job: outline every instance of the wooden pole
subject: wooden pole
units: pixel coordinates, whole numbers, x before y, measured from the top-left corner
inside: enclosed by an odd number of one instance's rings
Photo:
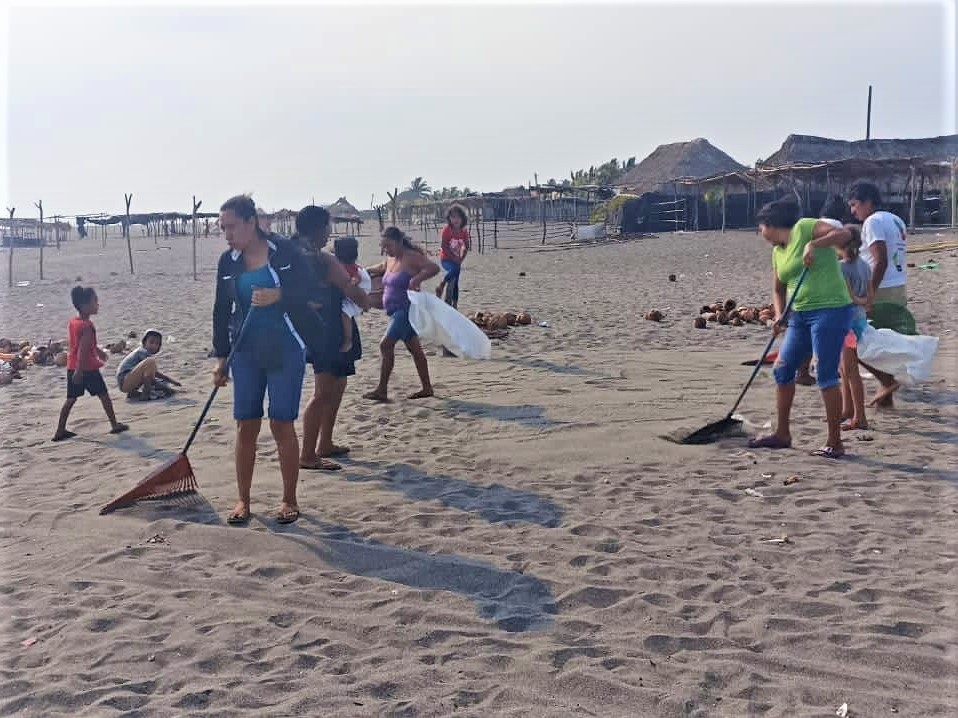
[[[727,180],[723,179],[722,188],[722,222],[721,231],[724,233],[726,230],[726,216],[727,184]]]
[[[695,231],[700,231],[700,207],[701,185],[700,183],[696,183],[695,210]]]
[[[56,245],[58,252],[60,248],[60,232],[59,223],[60,217],[58,215],[53,217],[54,225],[54,230]]]
[[[547,222],[545,208],[545,204],[540,191],[539,203],[542,222],[542,231],[543,231],[541,244],[544,245],[546,244],[547,232]]]
[[[917,194],[916,189],[916,170],[914,165],[912,165],[910,171],[910,186],[909,221],[909,229],[914,230],[915,228],[916,210],[916,198]]]
[[[16,238],[13,223],[15,208],[6,208],[9,215],[10,222],[9,231],[9,239],[10,243],[8,257],[8,287],[13,287],[13,257]]]
[[[866,141],[870,139],[871,116],[872,102],[872,87],[873,86],[869,85],[868,90],[867,112],[866,127]]]
[[[958,185],[958,159],[955,159],[952,164],[951,171],[951,227],[954,228],[958,225],[958,201],[958,195],[956,195],[956,185]]]
[[[202,202],[197,202],[195,195],[194,194],[192,202],[192,255],[193,277],[194,281],[197,280],[197,254],[196,250],[197,242],[197,228],[196,224],[197,218],[197,214]]]
[[[925,175],[924,171],[921,171],[919,181],[918,196],[919,208],[923,208],[924,204],[924,193]]]
[[[43,213],[42,200],[40,200],[34,204],[39,209],[39,225],[38,229],[39,251],[39,275],[41,280],[44,279],[43,270],[43,263],[45,239],[43,232]]]
[[[125,201],[126,221],[126,239],[128,250],[128,256],[131,276],[134,274],[134,269],[132,253],[131,240],[129,232],[130,212],[130,207],[133,195],[131,192],[129,195],[124,194]]]

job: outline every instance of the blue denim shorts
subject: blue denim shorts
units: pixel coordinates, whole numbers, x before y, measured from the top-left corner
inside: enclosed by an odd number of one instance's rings
[[[409,320],[409,307],[396,310],[390,317],[390,322],[387,328],[385,336],[396,341],[408,342],[417,337],[417,335]]]
[[[798,368],[807,357],[814,353],[818,361],[816,371],[818,387],[823,390],[839,385],[839,367],[845,339],[852,325],[854,305],[850,304],[842,307],[793,312],[789,317],[786,335],[773,369],[773,374],[778,385],[786,385],[794,382]]]
[[[298,416],[305,370],[304,351],[291,335],[276,351],[282,353],[282,368],[269,371],[260,368],[251,352],[236,350],[231,366],[233,393],[233,416],[236,421],[259,419],[263,417],[263,403],[267,392],[269,397],[268,418],[275,421],[294,422]]]

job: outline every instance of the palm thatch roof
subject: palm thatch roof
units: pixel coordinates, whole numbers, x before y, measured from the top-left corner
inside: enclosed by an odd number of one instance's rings
[[[361,216],[359,210],[354,206],[344,197],[340,197],[336,202],[326,207],[331,216],[334,220],[345,221],[361,221]]]
[[[129,215],[129,221],[131,225],[143,225],[157,221],[188,221],[192,220],[192,214],[177,212],[155,212],[153,213],[135,213]],[[125,214],[121,215],[83,216],[77,217],[77,221],[102,226],[126,223],[127,218]],[[218,218],[220,214],[213,212],[196,212],[197,219]]]
[[[398,204],[410,204],[418,201],[430,199],[430,194],[415,190],[407,189],[407,190],[400,192],[397,196],[396,200]]]
[[[616,182],[617,186],[639,195],[649,192],[659,191],[664,186],[680,180],[697,180],[722,174],[741,171],[746,168],[702,137],[690,141],[661,145],[632,169],[622,178]]]
[[[788,136],[780,149],[764,161],[756,164],[758,169],[777,169],[843,162],[858,161],[873,163],[910,163],[925,164],[952,163],[958,156],[958,134],[929,138],[907,139],[881,139],[850,141],[832,139],[814,136],[793,134]]]

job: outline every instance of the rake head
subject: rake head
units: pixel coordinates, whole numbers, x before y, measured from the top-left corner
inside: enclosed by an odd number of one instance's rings
[[[152,472],[134,488],[104,506],[99,513],[103,515],[123,507],[129,506],[140,501],[171,499],[197,493],[198,485],[193,470],[186,455],[181,453]]]
[[[677,444],[692,445],[697,445],[713,443],[723,438],[744,436],[743,423],[740,419],[727,417],[695,430],[679,429],[669,434],[660,437]]]

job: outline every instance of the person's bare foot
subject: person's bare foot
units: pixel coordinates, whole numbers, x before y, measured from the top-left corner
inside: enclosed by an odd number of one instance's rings
[[[873,408],[890,409],[894,408],[893,395],[901,386],[897,381],[892,381],[892,383],[881,388],[873,397],[868,406]]]
[[[110,433],[113,434],[119,434],[128,431],[129,428],[128,425],[122,423],[118,423],[112,427]]]
[[[870,428],[866,420],[857,420],[852,418],[850,419],[844,419],[841,424],[841,431],[869,430]]]
[[[365,399],[382,403],[385,403],[389,401],[387,393],[388,392],[377,389],[362,395],[364,399]]]
[[[413,400],[429,398],[434,396],[434,392],[432,388],[431,388],[419,390],[420,391],[408,396],[408,399]]]
[[[53,442],[57,442],[66,440],[75,437],[76,433],[66,430],[57,431],[52,439]]]

